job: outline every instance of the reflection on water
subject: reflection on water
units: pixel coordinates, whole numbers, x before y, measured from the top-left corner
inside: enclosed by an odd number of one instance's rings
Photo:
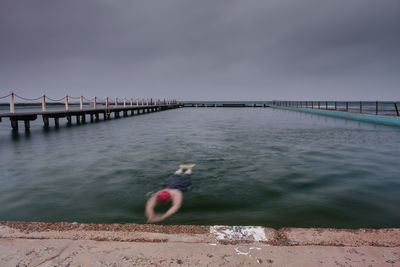
[[[179,212],[163,223],[176,224],[218,224],[263,225],[273,227],[293,226],[308,227],[398,227],[400,223],[400,193],[400,170],[398,166],[400,155],[400,130],[396,128],[282,110],[242,108],[209,108],[205,109],[186,108],[131,117],[66,127],[66,121],[60,121],[60,128],[44,129],[40,120],[31,123],[31,132],[12,132],[7,119],[0,124],[0,220],[103,222],[109,223],[116,222],[144,223],[144,206],[149,193],[156,191],[180,163],[196,163],[193,176],[193,191],[184,195],[184,204]]]

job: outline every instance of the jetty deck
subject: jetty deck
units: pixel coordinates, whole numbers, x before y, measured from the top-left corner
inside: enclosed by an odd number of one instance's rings
[[[122,115],[124,117],[149,113],[178,108],[182,107],[182,105],[175,103],[173,104],[147,105],[141,106],[127,106],[103,108],[62,110],[54,111],[36,111],[28,112],[0,113],[0,123],[3,118],[7,118],[11,121],[11,126],[14,130],[18,130],[18,122],[23,120],[26,131],[30,128],[30,122],[36,120],[40,115],[43,119],[44,127],[50,127],[50,119],[54,119],[54,123],[55,127],[59,127],[59,118],[66,118],[68,124],[72,124],[72,118],[76,117],[76,124],[85,123],[88,115],[89,122],[99,121],[101,118],[105,120],[110,119],[114,113],[114,118],[118,118]]]

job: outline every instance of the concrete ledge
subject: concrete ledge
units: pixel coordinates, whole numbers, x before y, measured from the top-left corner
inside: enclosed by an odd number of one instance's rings
[[[11,222],[0,222],[0,266],[169,266],[336,266],[400,266],[400,229],[360,229],[284,228],[279,230],[254,226],[177,226],[125,224],[90,224]]]
[[[334,117],[347,119],[361,121],[374,123],[392,126],[396,126],[400,127],[400,117],[392,116],[387,116],[368,114],[353,113],[349,112],[342,111],[326,110],[316,109],[300,108],[292,107],[272,106],[269,107],[286,110],[296,111],[315,114]]]
[[[154,242],[159,243],[174,242],[197,243],[241,244],[261,243],[276,246],[307,246],[311,245],[324,246],[350,246],[355,247],[364,246],[387,247],[400,247],[400,229],[342,229],[320,228],[285,228],[278,230],[255,226],[216,226],[174,225],[126,224],[83,224],[32,222],[2,222],[0,224],[0,238],[29,239],[59,239],[82,240],[109,241],[136,242]]]
[[[350,246],[354,247],[369,246],[392,247],[400,247],[400,229],[342,229],[320,228],[284,228],[278,231],[281,239],[286,241],[284,245],[295,246],[307,246],[311,245],[328,246]]]

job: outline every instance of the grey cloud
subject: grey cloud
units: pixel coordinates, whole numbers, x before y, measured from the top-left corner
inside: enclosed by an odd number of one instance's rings
[[[7,91],[11,88],[17,88],[19,92],[34,95],[42,93],[43,87],[53,95],[72,94],[105,95],[109,94],[190,99],[283,99],[399,99],[400,41],[398,33],[400,2],[393,0],[377,1],[355,0],[322,1],[314,0],[294,1],[282,0],[260,1],[186,1],[182,0],[160,1],[87,1],[52,1],[48,0],[28,1],[3,0],[0,5],[0,91]]]

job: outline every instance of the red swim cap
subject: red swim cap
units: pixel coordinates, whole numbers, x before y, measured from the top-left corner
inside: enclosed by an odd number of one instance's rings
[[[169,192],[166,190],[162,190],[164,191],[160,191],[157,195],[157,201],[161,203],[165,203],[170,200],[171,196]]]

